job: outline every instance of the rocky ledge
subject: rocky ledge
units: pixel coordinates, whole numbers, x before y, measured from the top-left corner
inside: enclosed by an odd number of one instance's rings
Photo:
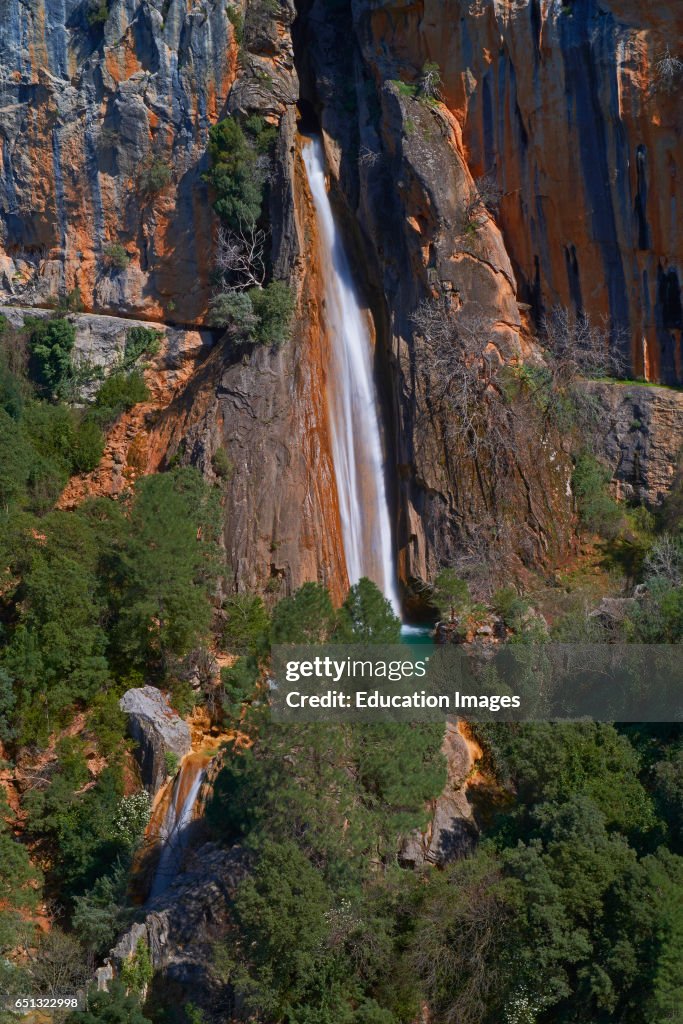
[[[147,685],[141,688],[128,690],[120,700],[119,707],[128,715],[130,735],[138,742],[137,755],[144,785],[153,796],[167,777],[168,771],[165,755],[172,754],[180,760],[191,751],[191,735],[189,726],[171,707],[166,697],[155,687]]]

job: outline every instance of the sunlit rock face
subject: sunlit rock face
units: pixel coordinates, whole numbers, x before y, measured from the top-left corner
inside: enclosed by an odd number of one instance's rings
[[[475,177],[492,172],[503,193],[499,222],[520,290],[520,297],[540,311],[557,303],[585,308],[592,316],[610,315],[624,332],[623,346],[635,373],[672,383],[682,381],[680,284],[683,273],[683,238],[680,228],[683,182],[682,103],[683,77],[668,79],[660,60],[670,46],[673,56],[683,33],[683,7],[649,0],[579,0],[565,4],[559,0],[432,0],[370,4],[360,1],[353,4],[364,55],[378,76],[416,76],[426,60],[437,61],[441,70],[443,99],[460,124],[469,167]]]
[[[18,301],[39,304],[77,286],[87,309],[189,322],[202,317],[210,294],[211,210],[202,180],[208,129],[219,118],[235,74],[237,48],[225,4],[214,1],[189,6],[184,0],[152,3],[111,0],[106,24],[89,25],[87,2],[46,0],[30,4],[9,0],[3,5],[0,29],[0,72],[2,76],[0,199],[0,285]],[[121,266],[112,265],[106,251],[113,245],[122,246]]]
[[[171,460],[192,462],[213,480],[215,453],[224,448],[233,471],[223,483],[229,586],[287,594],[307,580],[321,580],[341,599],[347,585],[327,413],[329,349],[322,270],[315,256],[317,225],[298,150],[297,101],[309,128],[322,130],[335,208],[364,299],[374,314],[377,338],[375,360],[388,458],[387,481],[400,576],[420,583],[464,554],[478,564],[486,551],[506,572],[535,569],[569,550],[572,529],[571,465],[565,439],[549,431],[518,444],[509,480],[450,447],[430,398],[436,381],[412,318],[422,301],[443,294],[494,323],[494,357],[507,365],[539,359],[531,331],[536,318],[557,303],[615,320],[615,338],[637,374],[671,383],[681,379],[680,211],[682,82],[661,80],[659,57],[683,32],[681,6],[631,0],[471,0],[305,0],[225,5],[214,0],[110,0],[106,22],[89,25],[86,3],[6,0],[0,21],[0,298],[16,306],[42,305],[78,286],[86,311],[202,327],[210,298],[215,220],[203,178],[209,127],[228,113],[259,114],[280,125],[268,202],[274,276],[289,280],[298,298],[292,342],[279,351],[236,351],[225,337],[190,347],[173,378],[150,370],[151,403],[116,425],[102,464],[91,479],[74,483],[63,503],[76,504],[94,484],[98,493],[117,494],[138,475],[166,468]],[[490,174],[502,196],[497,208],[469,235],[462,208],[484,174]],[[441,103],[425,104],[404,86],[417,81],[427,60],[439,64]]]
[[[171,754],[179,761],[191,751],[191,738],[189,726],[170,706],[167,699],[157,688],[148,685],[143,687],[131,689],[124,694],[119,703],[120,708],[128,717],[129,732],[138,745],[136,753],[139,761],[143,783],[151,795],[155,794],[166,779],[168,774],[166,755]]]
[[[301,18],[295,29],[295,45],[302,88],[318,114],[324,134],[336,202],[355,243],[360,276],[378,325],[377,372],[383,383],[389,422],[393,424],[390,477],[393,481],[400,574],[405,581],[430,579],[440,564],[452,564],[464,554],[481,565],[487,556],[503,567],[503,554],[510,567],[537,566],[567,548],[571,529],[568,459],[561,438],[536,436],[518,446],[515,468],[504,485],[486,459],[477,464],[444,441],[444,423],[436,413],[432,396],[439,380],[412,320],[421,303],[441,294],[451,296],[454,305],[493,324],[492,359],[509,364],[538,357],[527,326],[527,307],[519,305],[515,269],[494,216],[482,215],[474,237],[467,233],[463,212],[474,185],[460,119],[447,105],[425,102],[410,89],[423,65],[420,4],[355,4],[329,6],[318,1],[301,4]],[[449,21],[442,22],[444,35],[452,29]]]

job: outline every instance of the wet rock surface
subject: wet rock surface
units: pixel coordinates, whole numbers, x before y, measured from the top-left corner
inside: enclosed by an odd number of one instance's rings
[[[205,997],[209,986],[214,943],[226,932],[230,901],[236,887],[245,875],[244,856],[239,848],[227,850],[210,843],[196,848],[189,857],[187,867],[161,896],[149,902],[141,913],[141,919],[128,929],[110,952],[109,961],[115,972],[119,971],[122,963],[134,954],[141,938],[147,945],[154,968],[163,971],[165,983],[176,981],[184,986],[193,985]]]
[[[121,710],[128,715],[130,734],[138,744],[136,753],[140,766],[143,783],[149,792],[154,795],[168,776],[166,754],[173,754],[179,760],[191,751],[191,735],[189,726],[171,707],[166,697],[156,687],[148,686],[129,690],[124,694],[119,703]]]

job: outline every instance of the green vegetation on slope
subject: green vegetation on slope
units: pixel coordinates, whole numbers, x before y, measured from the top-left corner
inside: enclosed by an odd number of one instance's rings
[[[150,812],[143,793],[123,794],[130,749],[117,699],[126,688],[149,682],[168,688],[177,708],[205,701],[216,722],[249,735],[253,744],[229,746],[206,817],[215,842],[241,845],[250,870],[232,899],[226,933],[213,945],[213,1003],[159,996],[159,985],[142,1005],[150,968],[147,947],[138,949],[122,982],[90,998],[87,1010],[72,1017],[79,1024],[198,1024],[233,1018],[273,1024],[412,1024],[426,1004],[433,1024],[673,1024],[681,1019],[683,943],[683,744],[680,727],[577,724],[478,727],[488,772],[502,797],[482,817],[482,841],[470,856],[444,869],[408,870],[398,862],[401,838],[426,825],[445,778],[439,725],[279,725],[270,719],[262,684],[270,642],[398,641],[399,624],[386,600],[368,579],[355,584],[339,610],[321,585],[310,583],[273,606],[254,594],[224,597],[213,642],[239,659],[221,673],[220,686],[191,691],[183,673],[186,658],[210,640],[217,597],[220,488],[210,489],[193,468],[142,479],[124,500],[87,502],[74,512],[55,511],[53,503],[69,475],[88,465],[87,431],[142,394],[143,379],[131,364],[104,382],[90,412],[66,405],[59,383],[72,372],[58,357],[65,335],[60,330],[43,363],[36,365],[26,338],[6,337],[0,361],[0,428],[6,441],[0,457],[0,737],[10,760],[24,750],[42,766],[21,792],[21,829],[7,806],[0,807],[0,986],[11,993],[46,984],[57,963],[73,985],[82,984],[135,914],[127,895],[130,867]],[[605,475],[588,457],[578,457],[574,484],[584,528],[603,531],[609,551],[632,546],[631,569],[648,590],[625,617],[619,637],[637,640],[681,641],[683,560],[675,494],[657,524],[641,512],[612,512]],[[441,571],[433,595],[444,617],[470,615],[480,608],[455,570]],[[509,586],[496,592],[492,603],[516,637],[527,638],[528,602]],[[39,941],[31,916],[46,893],[54,900],[59,923]],[[131,341],[136,359],[149,349],[142,337]],[[95,775],[90,768],[93,753],[104,759]],[[45,864],[45,880],[31,862]]]

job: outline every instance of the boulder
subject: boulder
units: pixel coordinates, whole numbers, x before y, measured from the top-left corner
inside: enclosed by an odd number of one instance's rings
[[[589,614],[589,618],[597,620],[605,629],[618,629],[626,618],[634,612],[638,605],[638,600],[634,597],[619,598],[615,597],[603,597],[599,606]]]
[[[465,738],[459,731],[456,720],[448,719],[442,748],[447,764],[447,781],[444,789],[435,802],[431,822],[426,834],[416,829],[406,837],[400,852],[400,860],[405,866],[419,867],[427,863],[441,866],[470,854],[477,843],[478,831],[466,791],[466,782],[473,764],[472,753]]]
[[[144,785],[151,795],[155,794],[167,776],[166,754],[173,753],[179,760],[191,751],[191,735],[189,726],[171,707],[165,695],[155,687],[147,685],[143,687],[129,690],[124,694],[119,703],[120,708],[128,715],[130,735],[138,742],[137,755]]]
[[[162,972],[167,981],[196,987],[197,993],[207,992],[212,980],[212,946],[227,932],[230,906],[236,887],[246,874],[245,857],[239,846],[228,850],[211,843],[205,843],[193,851],[186,866],[163,894],[149,901],[140,912],[140,918],[120,936],[107,961],[112,965],[115,974],[119,974],[123,963],[134,954],[141,939],[147,944],[154,969]]]

